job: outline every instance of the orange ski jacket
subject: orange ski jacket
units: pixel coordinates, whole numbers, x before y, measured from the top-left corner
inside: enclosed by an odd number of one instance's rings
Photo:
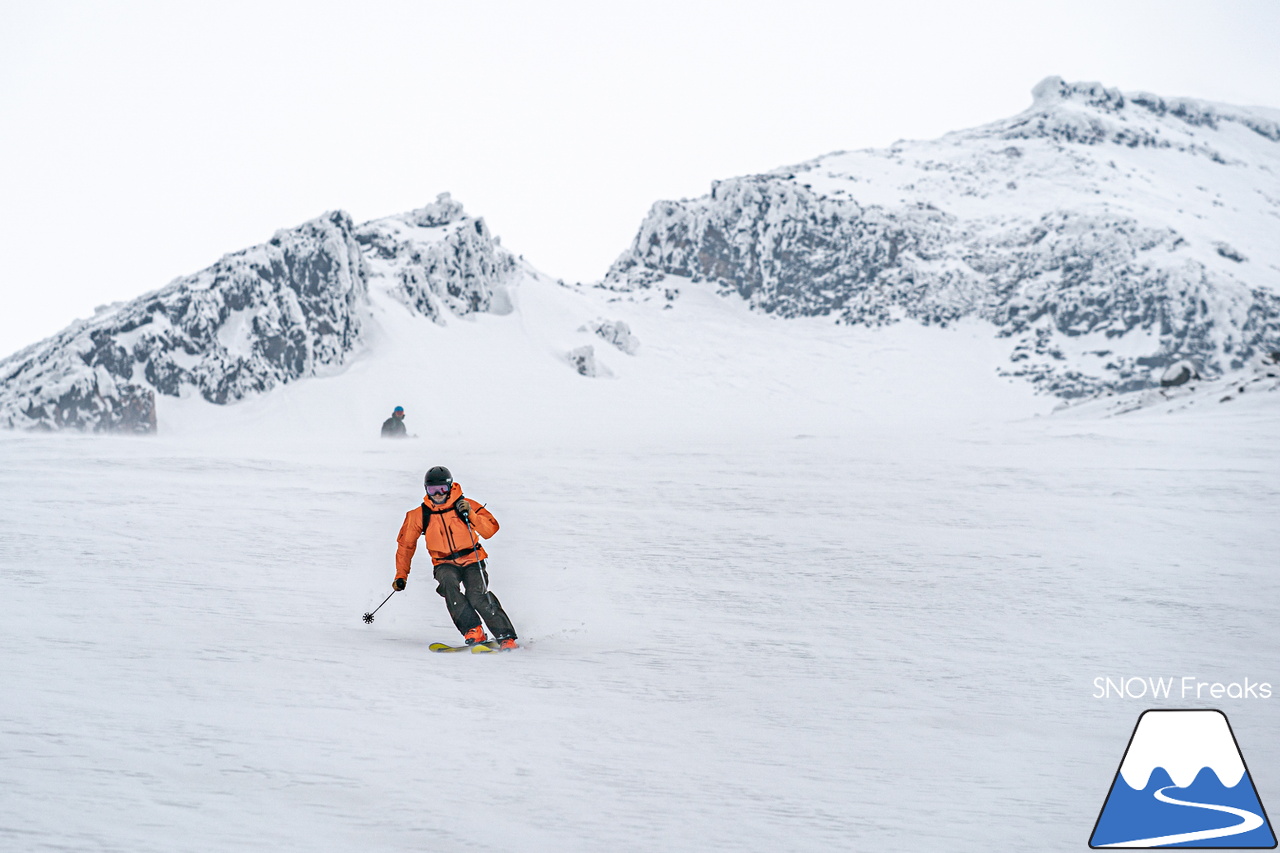
[[[407,512],[397,538],[396,578],[408,578],[418,539],[424,534],[424,514],[427,522],[425,537],[428,552],[434,565],[445,563],[467,565],[486,559],[488,555],[480,543],[480,537],[490,538],[499,530],[499,524],[492,514],[478,503],[471,501],[470,528],[453,507],[463,495],[461,486],[455,482],[446,500],[437,506],[425,495],[423,505]]]

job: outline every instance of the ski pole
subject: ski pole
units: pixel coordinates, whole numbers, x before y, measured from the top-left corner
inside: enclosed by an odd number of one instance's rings
[[[481,544],[480,537],[470,523],[469,512],[463,517],[464,523],[465,523],[474,540],[475,544],[473,552],[478,552]]]
[[[366,624],[372,623],[374,620],[374,614],[399,590],[393,589],[392,593],[387,596],[388,597],[371,612],[367,612],[363,614],[363,619]]]

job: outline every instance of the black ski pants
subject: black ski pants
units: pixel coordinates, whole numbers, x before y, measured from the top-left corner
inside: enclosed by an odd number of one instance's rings
[[[444,598],[449,614],[460,633],[465,634],[481,624],[481,617],[495,639],[516,638],[513,626],[497,598],[488,588],[488,577],[485,562],[481,561],[477,564],[459,565],[446,563],[434,566],[433,574],[438,583],[437,592]]]

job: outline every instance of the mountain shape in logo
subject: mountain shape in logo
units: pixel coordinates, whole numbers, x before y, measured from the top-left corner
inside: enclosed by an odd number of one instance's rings
[[[1091,836],[1089,847],[1145,849],[1169,847],[1194,848],[1270,849],[1278,844],[1225,714],[1216,710],[1146,710],[1140,717]]]

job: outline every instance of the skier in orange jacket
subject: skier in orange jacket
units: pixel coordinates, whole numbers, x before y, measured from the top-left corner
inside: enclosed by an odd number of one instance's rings
[[[439,593],[444,598],[449,614],[468,645],[487,641],[481,617],[502,648],[516,648],[516,632],[496,596],[488,590],[487,555],[479,538],[489,538],[500,529],[497,520],[484,506],[475,506],[463,496],[461,486],[454,482],[449,469],[438,465],[429,470],[424,479],[426,494],[422,505],[407,512],[397,538],[396,573],[393,588],[400,591],[405,588],[418,538],[424,535]]]

